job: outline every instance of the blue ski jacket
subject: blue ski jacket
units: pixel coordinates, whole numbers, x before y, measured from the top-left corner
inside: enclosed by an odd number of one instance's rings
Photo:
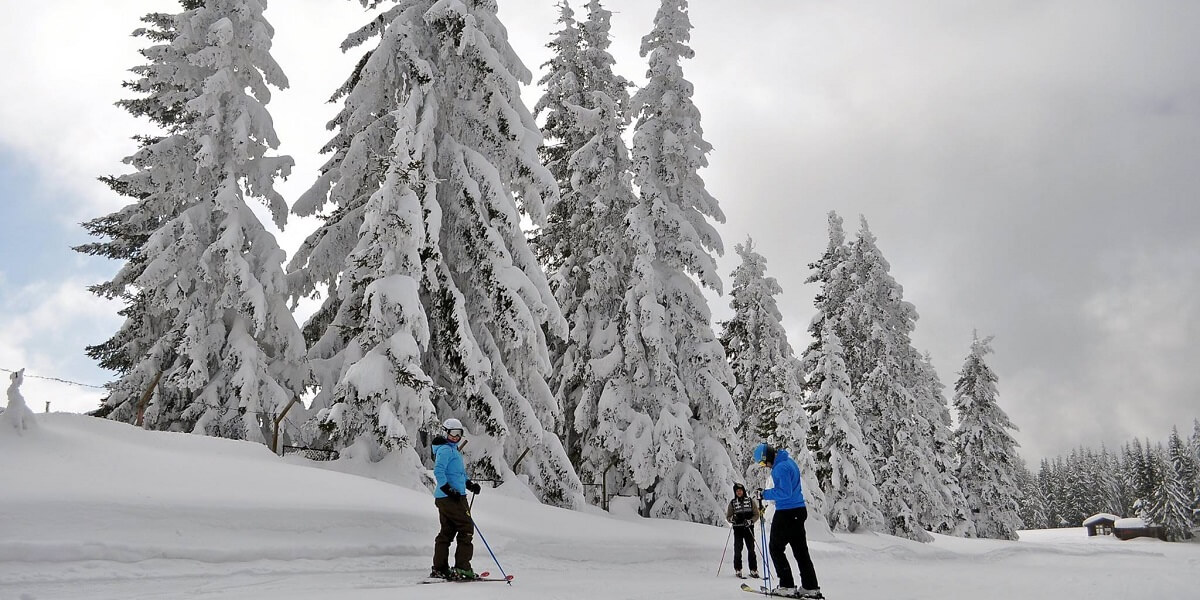
[[[434,498],[442,498],[450,496],[444,490],[449,489],[455,491],[459,495],[466,496],[466,483],[467,479],[464,462],[456,444],[448,440],[443,439],[443,443],[438,444],[440,437],[434,442],[433,451],[435,459],[434,473],[436,483]]]
[[[763,490],[763,499],[774,501],[777,510],[796,508],[805,506],[800,473],[797,465],[785,449],[777,449],[771,473],[774,488]]]

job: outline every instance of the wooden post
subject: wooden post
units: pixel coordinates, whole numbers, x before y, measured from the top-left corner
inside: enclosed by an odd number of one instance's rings
[[[530,450],[530,448],[526,448],[520,455],[517,460],[513,463],[512,467],[512,471],[515,473],[520,463]]]
[[[147,403],[153,391],[158,384],[164,371],[160,369],[148,388],[144,392],[140,399],[135,425],[139,427],[143,426],[144,411]]]
[[[273,432],[272,449],[274,453],[278,454],[279,426],[280,423],[294,404],[300,400],[299,396],[297,395],[287,404],[282,412],[275,418],[273,423],[274,427]]]
[[[609,498],[607,492],[607,473],[615,463],[611,463],[602,473],[602,510],[609,511]]]

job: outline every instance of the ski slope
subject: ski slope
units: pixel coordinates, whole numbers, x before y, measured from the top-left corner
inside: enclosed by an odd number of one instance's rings
[[[182,434],[144,431],[127,425],[70,413],[37,414],[38,427],[19,436],[14,429],[0,430],[0,600],[119,599],[373,600],[483,598],[529,599],[748,599],[731,573],[732,548],[718,578],[716,574],[729,529],[688,523],[558,509],[507,496],[505,488],[485,488],[474,502],[473,515],[507,573],[516,575],[512,586],[499,583],[416,585],[428,570],[438,518],[429,492],[396,486],[395,464],[313,463],[294,457],[279,459],[261,445]],[[1086,537],[1083,528],[1024,532],[1019,543],[939,537],[925,545],[889,536],[810,533],[810,544],[823,591],[831,600],[930,600],[1059,598],[1180,600],[1200,598],[1200,544]],[[477,536],[475,570],[499,571]]]

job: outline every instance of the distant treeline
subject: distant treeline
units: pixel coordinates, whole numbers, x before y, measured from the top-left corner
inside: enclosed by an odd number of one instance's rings
[[[1115,453],[1103,447],[1098,451],[1081,447],[1065,455],[1043,460],[1037,473],[1026,472],[1022,485],[1024,498],[1021,505],[1021,515],[1026,528],[1080,527],[1083,521],[1094,514],[1109,513],[1122,517],[1140,517],[1149,524],[1163,526],[1170,540],[1188,539],[1195,524],[1195,511],[1200,505],[1200,420],[1195,420],[1191,437],[1185,440],[1174,427],[1167,441],[1152,444],[1147,440],[1132,439]]]

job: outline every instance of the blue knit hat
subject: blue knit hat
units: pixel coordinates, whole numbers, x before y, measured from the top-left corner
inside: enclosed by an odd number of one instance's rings
[[[756,446],[753,453],[753,463],[773,463],[775,455],[775,449],[765,442],[763,442]]]

